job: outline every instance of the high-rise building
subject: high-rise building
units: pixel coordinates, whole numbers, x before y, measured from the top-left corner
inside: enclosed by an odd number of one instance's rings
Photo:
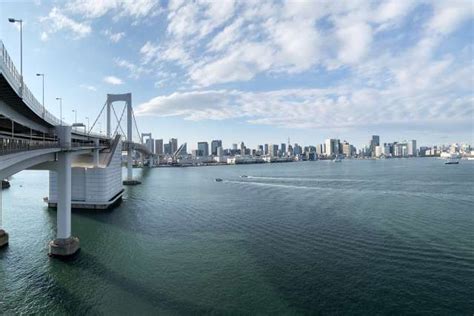
[[[164,154],[163,153],[163,139],[158,139],[156,140],[155,141],[155,154],[160,155]]]
[[[416,140],[412,140],[407,142],[407,146],[408,156],[411,157],[416,157],[417,155],[417,153]]]
[[[371,140],[370,143],[369,149],[370,151],[370,155],[374,157],[375,155],[375,147],[380,145],[380,137],[377,135],[373,135]]]
[[[223,156],[223,152],[224,152],[222,147],[221,146],[217,148],[216,154],[218,157],[222,157]]]
[[[145,142],[146,147],[153,153],[155,151],[154,148],[154,139],[150,138],[147,138]]]
[[[281,154],[282,156],[286,156],[286,145],[285,143],[281,143]]]
[[[348,143],[349,142],[344,141],[342,144],[342,154],[346,157],[351,157],[352,155],[353,146]]]
[[[278,145],[269,144],[269,155],[272,157],[277,157],[278,153]]]
[[[165,145],[164,143],[164,154],[166,154],[170,155],[171,153],[171,145],[170,143],[166,143]]]
[[[174,138],[171,138],[169,141],[171,148],[171,153],[173,154],[177,151],[178,147],[178,139]]]
[[[240,153],[242,156],[246,154],[246,148],[244,142],[241,142],[240,147]]]
[[[208,142],[198,142],[198,151],[199,149],[202,153],[202,156],[206,157],[209,156],[209,146]]]
[[[222,140],[212,140],[211,145],[211,154],[215,156],[219,154],[217,154],[217,149],[220,147],[222,147]]]
[[[328,158],[329,157],[335,156],[341,153],[342,149],[340,145],[340,143],[339,139],[326,139],[325,142],[325,154]]]
[[[267,155],[269,154],[269,144],[265,144],[264,147],[264,154]]]
[[[232,149],[233,151],[237,151],[238,147],[239,146],[235,143],[232,144]]]

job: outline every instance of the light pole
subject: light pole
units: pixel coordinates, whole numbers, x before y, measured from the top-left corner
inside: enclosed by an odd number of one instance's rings
[[[22,25],[23,21],[20,19],[10,18],[7,20],[11,23],[16,23],[17,21],[20,25],[20,71],[21,89],[21,95],[23,95],[23,79],[22,64],[23,66],[22,57]]]
[[[77,112],[74,108],[72,111],[75,115],[75,121],[74,121],[76,125],[77,121]]]
[[[45,111],[44,96],[44,73],[37,73],[36,76],[41,76],[42,78],[42,97],[43,113],[43,119],[45,115]]]
[[[85,117],[85,118],[87,121],[87,134],[89,134],[90,133],[89,128],[89,117]]]
[[[60,124],[62,127],[62,98],[60,97],[56,97],[56,100],[59,100],[60,112]]]

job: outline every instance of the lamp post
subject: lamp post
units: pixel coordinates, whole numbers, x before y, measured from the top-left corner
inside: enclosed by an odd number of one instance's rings
[[[89,134],[90,133],[89,128],[89,117],[85,117],[85,118],[87,121],[87,134]]]
[[[43,120],[45,115],[44,93],[45,95],[44,90],[44,73],[37,73],[36,76],[41,76],[42,78],[42,97],[43,113]]]
[[[17,21],[20,25],[20,71],[21,89],[21,95],[23,95],[23,75],[22,68],[23,63],[22,61],[23,57],[22,50],[22,25],[23,21],[20,19],[10,18],[7,20],[11,23],[16,23]]]
[[[76,125],[77,121],[77,112],[74,108],[72,111],[75,115],[75,119],[74,122]]]
[[[56,97],[56,100],[59,100],[60,112],[60,124],[62,127],[62,98],[60,97]]]

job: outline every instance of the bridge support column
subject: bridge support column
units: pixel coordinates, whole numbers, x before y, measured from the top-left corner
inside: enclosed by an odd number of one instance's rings
[[[58,152],[57,171],[58,190],[57,213],[57,238],[49,243],[49,255],[51,256],[64,257],[74,255],[79,249],[79,238],[71,236],[71,171],[72,153],[67,150],[70,145],[71,140],[70,127],[68,126],[60,127],[59,135],[61,146],[67,149],[59,153]]]
[[[3,208],[2,203],[2,187],[0,187],[0,248],[2,248],[8,245],[9,237],[8,233],[6,233],[6,231],[1,228],[2,226],[2,212]]]

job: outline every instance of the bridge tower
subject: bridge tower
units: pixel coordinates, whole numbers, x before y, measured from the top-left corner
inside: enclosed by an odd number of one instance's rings
[[[133,171],[132,167],[133,161],[133,149],[131,145],[132,143],[133,118],[132,101],[132,93],[127,93],[125,94],[107,94],[107,98],[106,105],[107,109],[106,113],[107,119],[107,137],[112,138],[111,132],[112,126],[111,127],[112,104],[115,102],[119,102],[121,101],[126,103],[127,111],[127,140],[128,144],[127,149],[127,179],[123,181],[123,185],[133,185],[140,184],[140,182],[133,179]]]

